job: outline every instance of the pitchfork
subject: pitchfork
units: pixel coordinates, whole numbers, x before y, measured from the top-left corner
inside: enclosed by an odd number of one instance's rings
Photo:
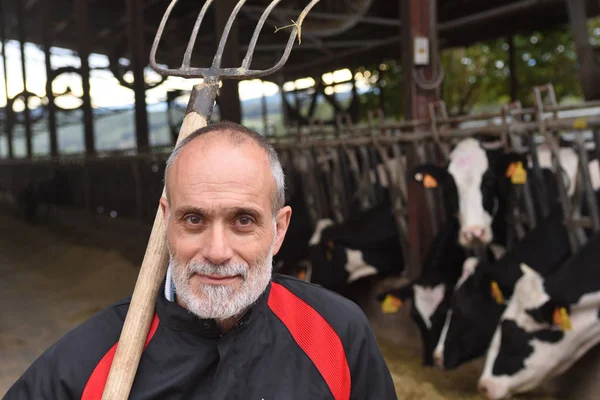
[[[294,24],[282,56],[278,63],[268,70],[254,70],[250,68],[256,44],[264,23],[271,12],[281,0],[273,0],[265,10],[257,25],[240,68],[220,68],[224,50],[232,25],[245,0],[239,0],[228,20],[221,37],[212,65],[208,68],[191,67],[190,60],[201,23],[213,0],[207,0],[200,12],[196,21],[183,58],[182,66],[176,69],[160,68],[156,62],[156,52],[167,21],[178,0],[172,0],[165,13],[158,29],[150,54],[150,65],[155,71],[164,76],[174,76],[186,78],[203,78],[203,82],[193,87],[188,103],[185,117],[181,126],[176,145],[196,130],[207,126],[211,116],[221,79],[239,79],[258,78],[274,73],[285,64],[291,52],[296,36],[300,37],[302,23],[307,14],[321,0],[312,0],[304,9]],[[152,230],[124,324],[102,398],[111,400],[128,398],[135,376],[154,312],[155,303],[160,285],[165,276],[168,259],[168,249],[165,236],[166,230],[160,206],[156,214]],[[161,196],[165,196],[164,188]]]

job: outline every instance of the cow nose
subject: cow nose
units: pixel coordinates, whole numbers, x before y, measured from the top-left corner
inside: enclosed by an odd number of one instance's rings
[[[491,400],[502,398],[507,396],[502,396],[498,391],[499,387],[494,388],[494,382],[490,380],[486,379],[481,379],[478,384],[478,390],[481,396],[485,397],[486,399]]]
[[[461,233],[463,237],[466,242],[470,242],[475,239],[480,239],[478,240],[484,241],[485,239],[485,230],[483,227],[477,226],[470,226],[466,228],[465,228]]]
[[[488,398],[488,388],[485,382],[480,382],[478,385],[478,391],[483,397]]]
[[[437,350],[434,354],[434,364],[436,368],[442,369],[444,368],[443,361],[443,355],[441,352],[437,352]]]

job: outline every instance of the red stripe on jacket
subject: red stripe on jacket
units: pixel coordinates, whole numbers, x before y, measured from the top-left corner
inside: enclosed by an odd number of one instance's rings
[[[351,380],[349,368],[341,340],[335,331],[319,313],[305,302],[280,284],[273,282],[267,304],[271,309],[284,324],[300,347],[312,361],[324,379],[336,400],[348,400],[350,396]]]
[[[117,341],[99,362],[91,375],[84,389],[81,400],[101,400],[102,396],[108,377],[113,360],[117,349],[118,341]],[[144,351],[155,334],[159,323],[158,315],[155,313],[145,342]]]

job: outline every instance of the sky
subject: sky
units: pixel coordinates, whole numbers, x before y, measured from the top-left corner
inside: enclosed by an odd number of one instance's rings
[[[108,67],[108,57],[97,54],[91,54],[89,59],[90,69],[90,81],[92,104],[94,108],[128,106],[134,104],[134,92],[120,85],[109,70],[93,70],[94,68]],[[45,57],[43,51],[34,44],[26,43],[25,47],[26,63],[27,90],[41,96],[45,95],[46,74],[45,69]],[[11,98],[23,90],[23,84],[20,47],[17,41],[8,41],[6,47],[7,61],[8,93]],[[165,101],[167,90],[178,89],[189,90],[198,80],[169,77],[163,84],[146,92],[146,100],[148,105],[156,104]],[[239,89],[241,100],[259,97],[263,94],[270,96],[279,92],[278,86],[270,82],[263,82],[258,80],[240,82]],[[81,80],[78,74],[63,74],[56,79],[53,84],[53,91],[60,94],[70,87],[73,93],[79,97],[82,93]],[[51,62],[53,70],[67,65],[80,67],[81,63],[78,56],[73,56],[70,50],[53,47],[51,51]],[[350,70],[342,70],[323,75],[324,81],[335,82],[347,80],[352,76]],[[67,95],[56,99],[57,104],[67,109],[79,105],[79,100]],[[313,86],[314,81],[309,78],[286,84],[284,90],[291,89],[295,86],[300,88]],[[2,69],[0,87],[0,107],[4,107],[7,103],[4,88],[5,77]],[[147,79],[154,81],[160,76],[148,68],[146,75]],[[367,83],[359,82],[357,86],[361,89],[366,89]],[[349,87],[341,87],[335,91],[347,91]],[[133,76],[129,73],[124,79],[131,80]],[[18,112],[22,105],[16,104],[15,108]],[[35,100],[32,100],[31,106],[35,106]]]

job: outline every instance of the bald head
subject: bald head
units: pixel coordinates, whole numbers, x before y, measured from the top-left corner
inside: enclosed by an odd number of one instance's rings
[[[222,165],[215,165],[216,169],[225,167],[219,161],[219,155],[231,152],[239,152],[240,157],[247,155],[252,158],[244,160],[234,157],[236,159],[246,163],[248,169],[259,167],[265,165],[270,169],[270,175],[273,181],[272,200],[271,208],[274,216],[284,205],[285,199],[285,187],[284,174],[276,152],[266,139],[258,133],[240,125],[230,122],[220,122],[195,131],[178,144],[166,162],[164,182],[165,183],[167,200],[170,200],[170,194],[173,189],[171,185],[176,177],[170,176],[174,170],[183,167],[179,164],[179,160],[185,158],[184,168],[194,168],[193,161],[198,160],[212,154],[216,163]]]

